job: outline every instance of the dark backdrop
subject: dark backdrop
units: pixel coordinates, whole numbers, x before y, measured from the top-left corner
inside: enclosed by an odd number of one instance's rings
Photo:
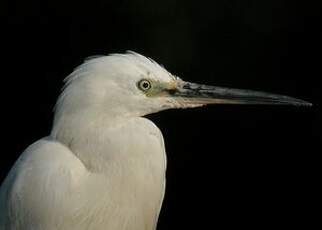
[[[1,55],[4,59],[1,63],[2,123],[1,182],[21,152],[30,144],[50,132],[55,101],[59,94],[63,79],[87,56],[132,50],[151,57],[166,66],[168,70],[186,80],[223,86],[261,90],[293,96],[313,102],[313,107],[216,105],[191,110],[167,111],[149,116],[160,128],[164,135],[168,156],[167,191],[159,223],[158,230],[177,229],[227,229],[233,226],[261,229],[266,226],[303,227],[307,230],[320,216],[315,209],[321,207],[318,187],[321,183],[320,168],[322,118],[321,107],[322,91],[321,74],[321,17],[319,5],[304,1],[264,0],[241,1],[225,0],[201,1],[174,0],[146,1],[77,1],[9,0],[0,2],[1,22]]]

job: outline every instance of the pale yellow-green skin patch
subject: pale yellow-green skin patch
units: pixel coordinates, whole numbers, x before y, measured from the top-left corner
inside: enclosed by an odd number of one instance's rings
[[[175,80],[174,80],[170,82],[161,82],[156,80],[150,79],[146,79],[149,80],[151,84],[151,88],[145,92],[146,96],[151,97],[163,96],[167,96],[169,95],[168,91],[171,90],[173,90],[177,88],[178,82]]]

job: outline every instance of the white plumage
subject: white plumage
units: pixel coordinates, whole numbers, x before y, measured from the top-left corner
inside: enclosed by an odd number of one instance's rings
[[[50,135],[29,146],[21,155],[2,184],[0,192],[0,230],[146,230],[155,230],[164,194],[165,185],[166,157],[162,133],[152,122],[141,116],[171,108],[183,108],[194,107],[212,103],[259,103],[308,105],[303,101],[285,96],[242,90],[227,89],[185,82],[169,73],[155,62],[136,53],[130,52],[126,54],[117,54],[89,59],[72,73],[67,79],[66,85],[57,103],[53,127]]]
[[[139,230],[155,228],[164,192],[165,180],[166,158],[162,135],[158,128],[150,121],[137,115],[144,115],[144,108],[131,111],[124,103],[138,103],[144,95],[136,88],[136,81],[149,72],[159,74],[156,78],[163,78],[168,81],[172,79],[166,71],[156,64],[138,55],[133,53],[125,55],[115,55],[93,59],[88,61],[74,71],[68,79],[67,85],[60,98],[57,105],[53,129],[50,136],[40,140],[28,147],[15,164],[1,188],[0,207],[0,229],[32,229],[36,230],[53,229],[85,229],[135,229]],[[134,78],[132,87],[126,88],[130,77]],[[126,97],[134,99],[126,102]],[[125,74],[133,72],[134,76]],[[114,77],[119,84],[114,82]]]

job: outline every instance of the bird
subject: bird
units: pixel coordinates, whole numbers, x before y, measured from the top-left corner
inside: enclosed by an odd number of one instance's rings
[[[27,147],[12,167],[0,188],[0,230],[122,230],[155,230],[165,193],[167,160],[163,135],[159,129],[146,115],[169,109],[192,108],[212,104],[271,104],[305,106],[311,106],[309,102],[287,96],[243,89],[226,88],[188,82],[171,73],[152,59],[132,51],[123,53],[89,57],[66,78],[64,86],[55,106],[53,124],[50,134]]]

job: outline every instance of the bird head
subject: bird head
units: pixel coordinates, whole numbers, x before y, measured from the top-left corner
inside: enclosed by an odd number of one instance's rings
[[[107,56],[94,57],[88,59],[66,78],[66,84],[57,104],[56,116],[61,116],[62,113],[69,114],[78,113],[82,114],[93,113],[97,115],[112,116],[142,116],[164,110],[175,108],[189,108],[196,107],[208,104],[279,104],[302,105],[311,105],[308,102],[298,99],[286,96],[256,91],[226,88],[186,82],[168,72],[167,70],[152,60],[134,52],[129,52],[125,54],[114,54]]]

